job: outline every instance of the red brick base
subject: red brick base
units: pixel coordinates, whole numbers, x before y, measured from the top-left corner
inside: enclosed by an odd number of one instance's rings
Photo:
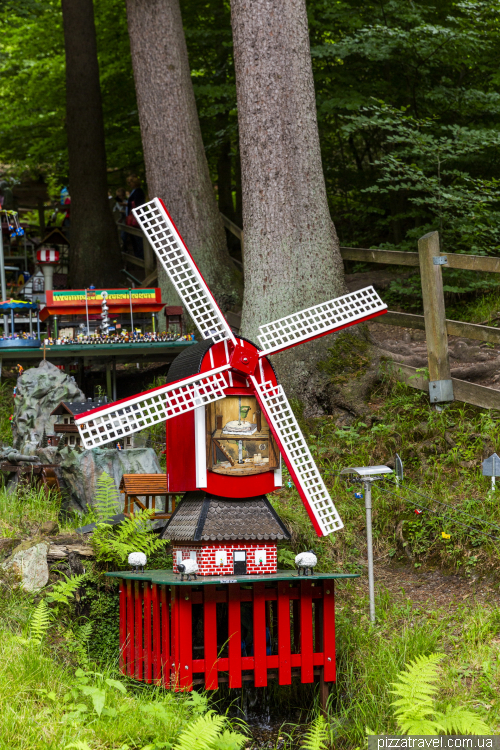
[[[275,542],[262,542],[234,541],[228,542],[197,543],[193,542],[184,544],[178,543],[173,545],[173,570],[177,574],[177,552],[182,553],[182,560],[189,559],[195,552],[199,570],[198,575],[219,575],[223,576],[234,575],[233,550],[246,550],[246,561],[247,575],[276,573],[277,569],[277,546]],[[226,564],[219,564],[223,562],[221,552],[225,552]]]

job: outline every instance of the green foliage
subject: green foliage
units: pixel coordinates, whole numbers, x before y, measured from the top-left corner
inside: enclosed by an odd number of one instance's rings
[[[427,656],[421,656],[416,658],[407,665],[405,670],[398,675],[398,682],[394,683],[392,693],[400,698],[392,702],[399,729],[402,733],[412,735],[436,735],[440,733],[451,734],[489,734],[491,730],[483,720],[474,712],[460,706],[448,705],[444,713],[437,711],[434,697],[438,689],[437,683],[439,676],[438,665],[445,658],[444,654],[435,653]]]
[[[103,472],[97,481],[97,488],[95,500],[95,510],[98,520],[103,523],[109,520],[119,512],[119,501],[118,492],[114,481],[107,472]]]
[[[2,78],[0,118],[1,143],[0,148],[3,163],[11,165],[12,177],[18,177],[27,167],[38,177],[40,170],[49,181],[49,188],[55,194],[62,183],[67,184],[68,170],[65,125],[65,63],[61,5],[55,0],[24,0],[16,5],[0,20],[0,34],[3,42],[0,69]],[[112,171],[118,168],[142,170],[142,152],[128,37],[126,15],[120,0],[106,0],[94,6],[104,117],[108,166]]]
[[[42,642],[48,631],[52,622],[52,619],[50,610],[45,599],[41,599],[41,600],[33,612],[30,625],[30,637],[33,642],[38,645]]]
[[[246,743],[248,738],[239,733],[230,731],[225,728],[227,722],[225,717],[217,715],[212,711],[208,711],[205,715],[200,717],[186,728],[180,735],[179,739],[173,750],[240,750]]]
[[[290,568],[296,568],[295,559],[295,554],[288,549],[284,548],[279,548],[277,554],[277,561],[279,567]]]
[[[141,510],[114,526],[104,523],[98,523],[92,537],[91,542],[96,554],[97,562],[124,564],[129,554],[134,551],[142,551],[148,556],[164,547],[166,542],[158,538],[151,528],[150,522],[154,514],[153,510]]]
[[[77,575],[70,578],[63,573],[63,578],[55,583],[50,591],[46,596],[46,600],[47,602],[56,604],[56,611],[60,605],[68,606],[76,591],[80,587],[85,576],[85,574]]]
[[[328,750],[329,733],[326,724],[325,718],[322,716],[318,716],[312,724],[305,736],[301,746],[301,750]]]
[[[335,340],[333,347],[328,349],[329,356],[327,360],[318,364],[318,369],[326,373],[334,384],[344,384],[350,379],[359,377],[370,366],[370,359],[368,353],[368,342],[364,340],[358,335],[348,332],[342,331]]]

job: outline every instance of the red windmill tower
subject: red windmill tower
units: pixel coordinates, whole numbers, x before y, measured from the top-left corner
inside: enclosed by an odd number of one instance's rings
[[[265,496],[281,485],[281,456],[287,467],[318,536],[341,529],[343,525],[308,448],[282,387],[268,358],[272,354],[384,314],[388,309],[371,286],[320,304],[259,327],[260,347],[232,332],[161,200],[155,199],[133,211],[203,340],[178,356],[170,368],[167,384],[79,415],[76,421],[85,448],[96,447],[118,440],[165,420],[167,425],[167,476],[169,493],[185,493],[165,532],[174,545],[174,565],[186,558],[196,558],[203,583],[200,602],[204,604],[205,656],[203,660],[206,687],[216,687],[218,673],[228,666],[217,655],[217,636],[208,634],[217,598],[213,576],[237,576],[226,584],[229,607],[230,655],[239,652],[242,639],[241,613],[231,615],[231,603],[239,607],[245,597],[230,595],[240,576],[257,577],[267,573],[275,580],[288,580],[290,572],[279,578],[276,562],[276,542],[290,535]],[[152,571],[150,597],[155,586],[170,584],[172,601],[160,619],[169,621],[171,673],[179,674],[180,686],[189,687],[193,684],[192,654],[184,675],[179,647],[186,630],[178,620],[188,597],[182,598],[177,579]],[[272,625],[272,596],[266,594],[261,584],[254,584],[252,641],[269,660],[266,644]],[[295,594],[288,583],[281,618],[285,643],[290,641],[290,621],[286,637],[285,612],[292,599],[299,599],[301,631],[305,633],[308,607],[312,601],[311,582],[303,582]],[[262,683],[255,655],[238,658],[236,673],[229,663],[229,684],[237,688],[241,680],[241,658],[253,660],[257,685]],[[286,684],[293,663],[291,656],[285,669],[280,663],[280,684]],[[158,662],[156,669],[150,664],[150,674],[165,681],[165,672]],[[302,681],[313,675],[313,643],[306,645],[312,660]],[[115,574],[130,581],[141,574]],[[328,669],[325,646],[320,655]],[[208,667],[209,652],[217,665]],[[329,582],[328,596],[333,596],[333,581]],[[322,592],[324,618],[327,594]],[[302,593],[307,590],[308,604],[304,605]],[[264,610],[266,614],[264,636],[262,632]],[[325,636],[315,638],[315,648]],[[130,669],[130,653],[124,668]],[[209,588],[214,596],[205,599]],[[126,621],[133,626],[132,613]],[[276,595],[280,612],[279,590]],[[279,627],[279,613],[274,622]],[[128,605],[124,604],[124,621]]]

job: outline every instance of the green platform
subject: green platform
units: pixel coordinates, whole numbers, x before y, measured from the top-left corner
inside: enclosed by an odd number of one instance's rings
[[[45,355],[52,363],[63,364],[68,359],[74,360],[83,359],[86,364],[93,360],[111,359],[117,362],[154,362],[158,361],[167,363],[171,361],[184,349],[197,343],[196,341],[174,341],[172,342],[156,342],[113,344],[65,345],[47,345],[45,349]],[[39,360],[44,358],[43,343],[40,348],[11,348],[0,350],[0,356],[4,366],[10,361],[15,363],[30,360]]]
[[[288,581],[294,583],[305,580],[313,582],[324,580],[349,579],[358,578],[359,574],[325,573],[317,573],[311,576],[299,576],[296,571],[281,570],[274,574],[227,576],[198,576],[196,580],[180,580],[180,575],[166,570],[146,570],[143,574],[126,571],[121,571],[106,573],[106,576],[129,580],[147,581],[152,583],[166,585],[180,585],[193,586],[232,583],[238,583],[243,584],[247,583],[262,582]]]

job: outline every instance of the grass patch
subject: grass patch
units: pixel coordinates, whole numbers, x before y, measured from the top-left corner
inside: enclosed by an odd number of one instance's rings
[[[96,672],[92,670],[70,669],[56,662],[44,649],[22,641],[11,632],[3,630],[0,634],[0,750],[60,750],[71,747],[87,750],[129,748],[172,748],[199,719],[207,717],[207,701],[203,695],[176,694],[159,688],[151,688],[127,682],[109,670]],[[224,717],[221,724],[229,726]]]
[[[391,477],[373,485],[373,522],[375,557],[390,556],[405,560],[408,552],[414,565],[431,564],[448,570],[495,575],[499,562],[500,508],[496,494],[490,492],[490,480],[482,476],[481,463],[486,456],[500,449],[500,413],[455,402],[439,413],[431,408],[426,395],[401,383],[388,381],[372,397],[370,406],[374,420],[369,428],[360,418],[347,428],[339,429],[332,417],[305,420],[299,412],[313,454],[345,525],[341,532],[322,539],[316,537],[296,490],[285,475],[284,488],[269,497],[292,532],[291,548],[296,552],[311,548],[317,552],[322,570],[339,570],[359,572],[366,557],[364,502],[353,497],[358,486],[349,486],[339,472],[346,467],[393,463],[396,452],[403,458],[406,479],[399,490]],[[396,534],[399,524],[402,531],[406,552]],[[415,510],[423,510],[422,514],[416,515]],[[442,532],[451,536],[443,539]]]

